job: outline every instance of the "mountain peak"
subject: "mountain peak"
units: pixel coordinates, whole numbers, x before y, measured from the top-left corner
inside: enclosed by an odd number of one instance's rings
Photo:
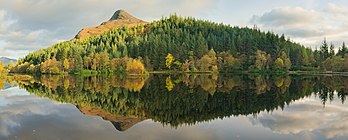
[[[120,9],[122,10],[117,10],[110,19],[110,20],[107,21],[102,23],[101,25],[93,27],[85,28],[80,31],[79,32],[75,37],[77,39],[86,38],[92,36],[96,36],[102,34],[102,33],[114,28],[119,28],[124,26],[129,27],[131,27],[143,24],[147,24],[148,23],[144,21],[137,18],[136,18],[124,10]]]
[[[131,20],[136,19],[136,18],[124,10],[122,9],[118,10],[117,10],[110,19],[109,21],[118,20]]]

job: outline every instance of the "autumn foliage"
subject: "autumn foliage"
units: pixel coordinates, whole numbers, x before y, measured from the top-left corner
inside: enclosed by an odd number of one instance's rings
[[[0,72],[4,71],[4,64],[2,63],[0,63]]]
[[[144,74],[145,70],[145,68],[143,64],[140,59],[129,59],[127,62],[126,70],[128,74]]]

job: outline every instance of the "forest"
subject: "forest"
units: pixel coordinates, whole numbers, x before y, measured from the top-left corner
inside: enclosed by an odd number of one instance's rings
[[[284,35],[280,35],[270,32],[264,32],[257,28],[237,27],[196,19],[190,17],[184,18],[173,14],[172,16],[147,24],[129,28],[125,27],[113,29],[98,36],[81,39],[76,39],[56,44],[48,48],[42,49],[29,54],[14,65],[10,67],[10,72],[17,73],[38,73],[49,74],[72,73],[78,74],[85,73],[107,73],[143,75],[150,71],[204,72],[225,73],[237,71],[260,72],[275,72],[279,71],[284,72],[291,70],[314,71],[335,71],[339,72],[348,71],[348,57],[346,54],[348,51],[344,43],[337,53],[334,52],[335,45],[331,44],[325,39],[321,45],[319,50],[314,50],[292,41]]]

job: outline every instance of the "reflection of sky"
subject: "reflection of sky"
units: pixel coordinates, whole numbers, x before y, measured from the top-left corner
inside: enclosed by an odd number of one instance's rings
[[[38,97],[16,87],[0,91],[0,139],[49,139],[101,139],[105,140],[118,139],[198,139],[254,139],[263,140],[274,139],[327,139],[325,138],[340,139],[348,134],[348,108],[340,103],[340,100],[336,99],[324,108],[318,98],[312,97],[296,101],[283,110],[278,110],[271,113],[263,112],[256,117],[250,116],[233,117],[215,120],[207,122],[203,122],[193,126],[183,126],[173,130],[170,126],[164,126],[151,120],[146,120],[135,125],[124,132],[120,132],[115,129],[110,122],[102,120],[100,117],[85,116],[74,106],[70,104],[64,104]]]
[[[70,104],[63,104],[44,98],[40,98],[16,87],[0,91],[0,139],[23,139],[27,140],[46,139],[72,139],[76,140],[80,139],[89,140],[101,139],[99,140],[124,139],[161,139],[165,138],[172,139],[215,139],[216,135],[213,133],[209,133],[210,130],[200,126],[183,127],[177,130],[174,130],[169,127],[164,127],[159,123],[155,123],[151,120],[147,120],[137,124],[125,132],[120,132],[115,129],[110,122],[102,120],[101,117],[85,116],[74,106]]]
[[[348,134],[348,104],[342,104],[340,99],[334,99],[334,101],[326,104],[324,109],[320,100],[316,97],[312,96],[312,97],[300,100],[295,102],[288,107],[281,111],[277,111],[270,113],[263,112],[256,117],[258,118],[249,118],[252,123],[257,126],[261,126],[264,128],[269,129],[276,133],[281,134],[287,134],[306,135],[311,137],[311,139],[342,139],[342,135],[347,138]]]
[[[138,132],[143,131],[137,135],[146,135],[152,139],[151,134],[158,135],[159,132],[164,136],[174,136],[178,139],[178,135],[183,135],[189,137],[179,137],[179,139],[247,139],[245,140],[254,139],[260,140],[279,139],[283,140],[290,139],[295,140],[304,139],[308,140],[315,139],[347,139],[348,133],[348,104],[342,104],[340,99],[335,98],[333,102],[326,104],[324,109],[322,103],[318,97],[313,96],[308,98],[302,99],[294,102],[283,110],[280,109],[270,113],[266,112],[261,113],[255,117],[251,115],[247,116],[233,117],[215,120],[208,122],[200,123],[194,126],[185,126],[175,130],[168,130],[167,126],[162,129],[158,128],[154,128],[142,130],[138,128],[145,127],[144,123],[131,129],[137,129]],[[148,122],[149,127],[150,126],[155,124]],[[191,135],[186,135],[184,134],[191,133]]]
[[[15,138],[22,139],[69,139],[74,138],[81,139],[85,138],[91,139],[96,138],[97,134],[103,134],[106,136],[114,134],[106,130],[112,130],[113,128],[111,124],[96,117],[85,117],[72,105],[53,102],[51,100],[34,96],[29,94],[24,90],[20,90],[19,88],[12,88],[0,91],[0,139],[4,138],[15,139]],[[83,132],[87,133],[83,135],[79,135]]]

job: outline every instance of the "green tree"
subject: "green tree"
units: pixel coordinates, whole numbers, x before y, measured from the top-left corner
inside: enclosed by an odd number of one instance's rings
[[[325,69],[325,70],[330,71],[340,72],[344,70],[344,65],[345,59],[341,58],[343,57],[335,56],[333,56],[329,58],[324,61],[323,62],[322,64]]]
[[[101,34],[85,39],[62,42],[54,45],[48,48],[39,50],[29,54],[19,62],[13,70],[20,71],[33,65],[31,68],[40,66],[45,60],[56,58],[59,62],[64,63],[64,59],[68,59],[70,63],[70,69],[74,70],[76,65],[82,64],[82,68],[100,71],[110,72],[114,70],[108,61],[114,58],[144,58],[144,62],[147,69],[152,70],[157,70],[168,69],[167,61],[162,61],[168,53],[171,53],[175,59],[172,63],[177,62],[174,67],[179,67],[178,64],[188,61],[180,66],[189,66],[188,70],[196,70],[196,65],[206,54],[211,60],[210,66],[202,68],[211,70],[217,68],[221,71],[246,70],[250,68],[259,68],[268,69],[272,66],[275,59],[282,56],[282,52],[288,54],[287,58],[282,58],[286,68],[292,64],[298,66],[319,66],[321,62],[327,59],[329,55],[328,45],[325,39],[319,51],[313,51],[304,47],[300,44],[292,42],[284,36],[280,36],[271,32],[264,33],[257,29],[234,27],[227,25],[219,24],[193,18],[184,18],[176,16],[171,16],[148,24],[131,27],[125,27],[112,29]],[[266,57],[262,56],[257,58],[256,54],[258,50],[267,53]],[[222,52],[231,55],[220,56]],[[82,58],[81,64],[77,55]],[[173,64],[171,64],[169,69],[173,69]]]
[[[73,71],[76,72],[78,72],[82,70],[83,68],[83,61],[81,56],[79,55],[75,55],[74,58],[74,67]]]
[[[332,42],[331,41],[330,47],[330,51],[329,56],[331,57],[335,55],[334,48],[335,48]]]
[[[348,54],[345,54],[344,57],[344,62],[343,67],[344,71],[346,71],[347,73],[348,69]]]
[[[110,67],[109,66],[110,61],[109,56],[107,52],[103,52],[98,56],[100,56],[99,63],[98,61],[100,69],[105,71],[106,70]]]
[[[344,41],[342,44],[342,46],[338,51],[336,55],[339,56],[344,57],[345,55],[348,51],[347,47],[346,46]]]
[[[85,69],[91,69],[92,61],[91,57],[87,56],[86,55],[83,59],[83,64]]]
[[[309,60],[306,48],[302,48],[301,58],[300,62],[301,60],[301,65],[302,65],[306,66],[309,65]]]
[[[328,51],[329,47],[328,44],[326,40],[326,37],[322,43],[321,48],[320,46],[320,51],[321,59],[322,61],[328,58],[329,56],[329,49]]]

